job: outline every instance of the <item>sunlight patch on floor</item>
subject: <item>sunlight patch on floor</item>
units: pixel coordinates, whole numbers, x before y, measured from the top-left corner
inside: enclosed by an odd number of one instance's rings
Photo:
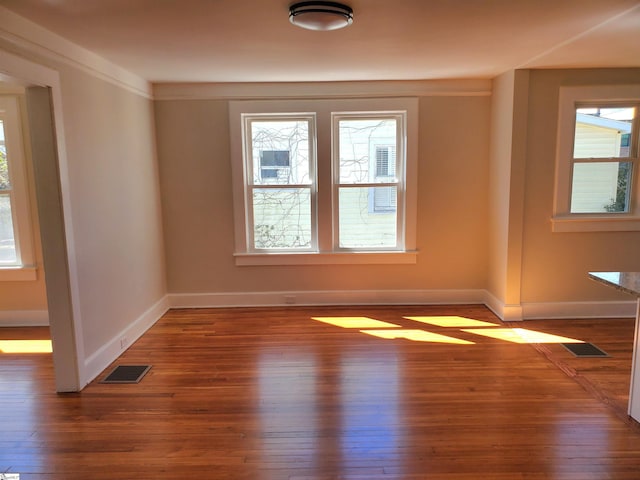
[[[14,354],[29,353],[52,353],[52,345],[51,340],[0,340],[0,353]]]
[[[361,330],[362,333],[386,339],[396,339],[400,338],[414,341],[436,343],[459,344],[463,344],[467,345],[474,344],[474,342],[469,341],[418,329],[395,329],[393,330]]]
[[[458,328],[469,327],[496,327],[497,325],[493,323],[457,316],[405,316],[403,318],[419,322],[442,327],[454,327]]]
[[[465,332],[483,336],[515,343],[525,344],[538,343],[584,343],[583,341],[566,337],[520,328],[491,328],[489,329],[461,329]]]
[[[318,321],[343,328],[356,329],[381,328],[398,328],[401,326],[395,324],[381,321],[366,317],[312,317],[312,319]]]
[[[584,343],[584,341],[562,336],[520,328],[504,328],[494,323],[458,316],[402,316],[403,319],[434,326],[454,329],[459,333],[471,334],[518,344],[547,344],[570,343]],[[421,342],[456,344],[463,345],[474,345],[475,342],[447,335],[444,335],[421,329],[407,329],[400,325],[374,319],[369,317],[345,316],[341,317],[313,317],[311,319],[346,329],[356,329],[365,334],[385,339],[404,339]],[[454,334],[452,330],[446,332]]]

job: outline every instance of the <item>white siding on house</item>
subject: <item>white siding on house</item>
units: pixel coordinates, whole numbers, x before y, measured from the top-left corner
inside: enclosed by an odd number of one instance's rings
[[[396,212],[376,213],[371,211],[370,196],[374,195],[374,187],[355,187],[351,188],[342,188],[339,195],[340,209],[340,248],[355,248],[363,246],[370,248],[393,248],[396,244]],[[379,187],[383,188],[393,188],[391,187]]]
[[[589,125],[578,122],[576,124],[574,148],[574,158],[608,158],[619,157],[621,142],[621,133],[617,130]]]
[[[583,213],[606,212],[605,206],[613,203],[616,197],[617,189],[617,183],[619,166],[619,162],[598,162],[594,163],[576,163],[574,166],[572,190],[571,213]]]
[[[255,188],[253,192],[253,209],[254,243],[256,249],[276,249],[307,248],[311,247],[311,198],[310,189],[299,188],[291,189],[273,189]]]
[[[618,173],[620,166],[620,162],[612,161],[606,162],[575,162],[573,166],[573,172],[571,198],[571,213],[602,213],[607,212],[605,207],[615,202],[618,185]],[[612,158],[619,158],[621,154],[621,131],[611,128],[586,124],[579,121],[576,122],[573,159]]]

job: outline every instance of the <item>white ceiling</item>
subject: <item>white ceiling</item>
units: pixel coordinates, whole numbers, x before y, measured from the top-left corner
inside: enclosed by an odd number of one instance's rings
[[[640,67],[640,2],[636,0],[344,0],[354,11],[354,25],[342,30],[329,32],[306,31],[288,23],[288,7],[293,0],[0,0],[1,5],[152,82],[249,82],[490,78],[510,69],[529,67]]]

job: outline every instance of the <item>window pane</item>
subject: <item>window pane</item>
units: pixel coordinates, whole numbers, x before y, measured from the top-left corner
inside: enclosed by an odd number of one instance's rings
[[[377,187],[373,188],[361,187],[345,187],[339,189],[339,247],[344,248],[395,248],[397,244],[397,223],[394,199],[394,206],[386,211],[375,211],[375,200],[376,196],[384,197],[388,200],[397,196],[396,187]]]
[[[4,124],[0,119],[0,190],[5,190],[10,189],[10,186],[8,170],[8,165],[6,153],[6,149],[4,137]]]
[[[632,166],[631,162],[590,162],[588,163],[574,163],[571,202],[571,213],[629,212],[629,197]]]
[[[16,252],[12,218],[10,197],[7,195],[0,195],[0,264],[13,264],[17,262],[17,256]]]
[[[307,249],[311,247],[311,193],[309,188],[280,188],[276,189],[256,188],[253,192],[253,214],[254,248],[259,249]]]
[[[339,120],[340,183],[370,183],[395,181],[396,118],[381,118],[379,119],[345,119]]]
[[[252,136],[251,140],[253,179],[254,184],[310,184],[309,122],[305,120],[252,120],[251,125]]]
[[[574,158],[622,158],[629,157],[629,140],[632,127],[632,123],[636,113],[634,107],[606,108],[597,108],[580,108],[576,110],[576,121],[574,147]]]

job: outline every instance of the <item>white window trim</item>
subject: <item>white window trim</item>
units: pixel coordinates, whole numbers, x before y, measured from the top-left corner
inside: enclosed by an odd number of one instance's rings
[[[229,101],[229,108],[234,214],[235,251],[234,255],[236,265],[388,264],[398,264],[417,263],[416,245],[418,138],[418,99],[413,97],[402,98],[346,99],[304,99]],[[405,140],[406,156],[405,179],[405,205],[402,213],[404,226],[404,249],[391,251],[337,251],[334,247],[333,204],[327,196],[332,196],[331,173],[324,169],[318,171],[317,205],[318,223],[318,249],[312,252],[252,252],[248,249],[247,198],[243,151],[244,150],[242,114],[315,112],[317,133],[317,162],[331,160],[332,112],[394,112],[400,110],[406,111]]]
[[[635,165],[632,178],[630,211],[626,213],[591,214],[587,213],[570,213],[570,209],[574,135],[575,131],[576,106],[582,103],[599,103],[604,104],[622,102],[638,103],[640,99],[640,85],[607,85],[603,86],[590,86],[560,87],[556,156],[555,193],[551,223],[553,232],[636,231],[640,231],[640,171],[640,164]],[[638,143],[638,137],[631,140]]]
[[[31,281],[36,279],[37,271],[34,261],[32,222],[29,200],[25,150],[21,109],[17,95],[0,94],[0,114],[3,118],[5,131],[5,142],[12,188],[10,194],[12,205],[12,212],[17,259],[16,263],[8,264],[0,264],[0,281]]]

